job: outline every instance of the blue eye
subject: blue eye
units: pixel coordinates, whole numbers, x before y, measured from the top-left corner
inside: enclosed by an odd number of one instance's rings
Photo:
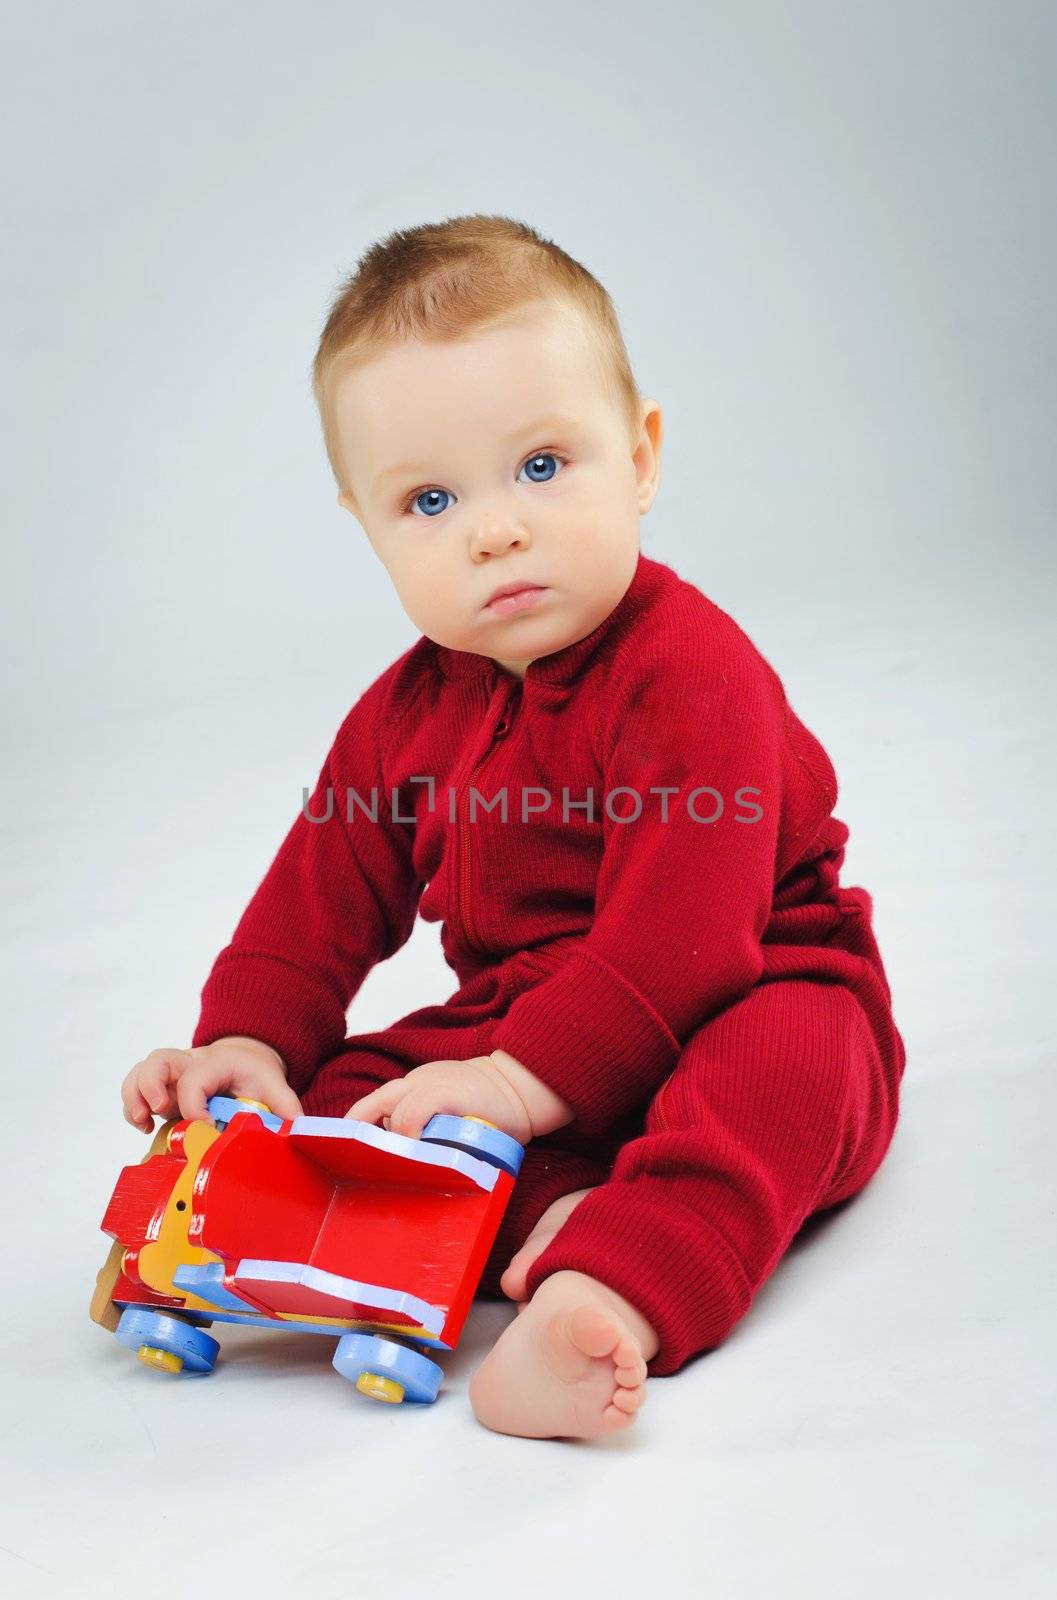
[[[448,490],[437,488],[429,488],[417,492],[404,503],[403,509],[405,513],[417,514],[427,517],[433,517],[447,509],[447,502],[455,500]],[[543,476],[532,476],[528,481],[534,483],[545,483],[552,480],[558,469],[558,464],[565,465],[567,459],[552,450],[535,453],[524,461],[523,467],[537,471],[542,470]]]
[[[559,459],[554,453],[549,451],[539,453],[529,458],[525,463],[526,467],[535,468],[541,463],[557,463]],[[549,472],[543,477],[533,477],[528,481],[535,482],[545,482],[550,480],[554,473]]]
[[[419,492],[411,502],[407,509],[413,512],[418,509],[420,502],[435,502],[438,497],[445,496],[451,498],[448,491],[440,489],[430,489]],[[431,517],[444,510],[445,506],[431,503],[429,509],[423,509],[421,514]]]

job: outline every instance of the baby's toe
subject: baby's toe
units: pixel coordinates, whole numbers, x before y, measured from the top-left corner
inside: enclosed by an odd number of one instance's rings
[[[577,1306],[571,1313],[568,1324],[568,1334],[575,1346],[585,1354],[595,1358],[611,1355],[622,1338],[622,1334],[612,1314],[598,1306],[589,1304]]]
[[[602,1414],[602,1420],[605,1431],[610,1432],[630,1427],[634,1420],[635,1413],[624,1411],[611,1402]]]
[[[647,1392],[645,1387],[628,1388],[620,1387],[615,1390],[611,1404],[623,1412],[632,1415],[640,1408],[645,1401]]]
[[[621,1327],[619,1340],[612,1352],[614,1363],[617,1368],[632,1367],[638,1364],[642,1359],[641,1345],[625,1328]]]

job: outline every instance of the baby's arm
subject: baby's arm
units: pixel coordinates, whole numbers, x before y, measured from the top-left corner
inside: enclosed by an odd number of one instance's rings
[[[346,717],[323,764],[311,796],[293,822],[275,858],[235,928],[230,944],[218,954],[202,992],[200,1016],[190,1044],[197,1048],[235,1035],[264,1041],[283,1060],[294,1090],[306,1089],[320,1063],[339,1051],[346,1036],[346,1010],[372,967],[393,954],[410,937],[423,884],[417,881],[412,857],[413,829],[393,820],[391,795],[382,769],[382,746],[398,727],[408,692],[400,673],[402,656],[371,684]],[[374,802],[376,819],[367,810]]]
[[[537,1138],[559,1129],[573,1120],[574,1112],[570,1105],[506,1051],[495,1048],[489,1058],[523,1102],[531,1127],[531,1137]]]
[[[396,728],[413,692],[402,673],[408,651],[367,688],[347,715],[324,762],[311,797],[295,819],[226,946],[216,958],[202,992],[199,1019],[188,1050],[157,1049],[135,1065],[121,1088],[127,1119],[149,1132],[152,1115],[204,1115],[207,1096],[226,1088],[263,1101],[284,1117],[301,1114],[297,1093],[309,1085],[318,1065],[341,1047],[346,1033],[346,1010],[372,965],[392,954],[411,934],[421,888],[412,865],[412,831],[393,820],[381,759],[384,741]],[[377,821],[353,803],[349,816],[350,789],[369,807],[377,799]]]

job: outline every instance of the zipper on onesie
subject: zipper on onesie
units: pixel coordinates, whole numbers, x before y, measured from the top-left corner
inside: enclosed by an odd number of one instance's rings
[[[485,954],[475,937],[477,926],[474,918],[470,868],[471,853],[468,788],[477,786],[472,782],[480,773],[500,738],[505,736],[513,721],[514,701],[520,692],[520,684],[514,685],[514,693],[506,682],[500,685],[497,672],[489,676],[491,690],[485,721],[486,728],[491,724],[483,750],[475,749],[460,776],[456,791],[457,800],[462,788],[466,789],[466,816],[458,813],[456,849],[457,865],[456,901],[458,905],[465,948],[476,954]],[[494,712],[497,705],[501,708],[497,717]]]

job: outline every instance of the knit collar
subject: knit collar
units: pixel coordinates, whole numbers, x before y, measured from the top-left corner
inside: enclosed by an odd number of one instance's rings
[[[609,651],[654,596],[674,574],[665,564],[648,557],[640,550],[632,579],[620,601],[594,630],[579,640],[547,655],[532,660],[526,670],[524,684],[539,682],[562,685],[569,684],[579,677],[596,654]],[[444,677],[453,680],[483,678],[503,670],[492,657],[475,652],[455,650],[434,642],[437,662]]]

